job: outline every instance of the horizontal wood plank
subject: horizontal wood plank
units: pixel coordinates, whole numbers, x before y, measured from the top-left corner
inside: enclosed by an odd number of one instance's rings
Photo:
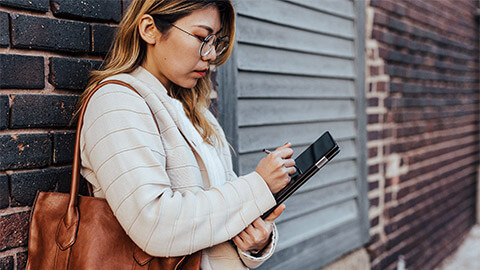
[[[354,38],[354,25],[353,20],[339,17],[331,14],[323,13],[313,9],[300,6],[296,4],[281,1],[267,0],[242,0],[237,2],[236,9],[237,13],[243,15],[280,24],[294,27],[319,33],[324,33],[347,38]]]
[[[354,54],[354,44],[352,40],[323,35],[309,31],[304,31],[300,29],[271,23],[254,19],[249,17],[239,16],[237,20],[237,27],[236,40],[240,43],[256,44],[274,48],[285,49],[308,53],[353,58]]]
[[[333,228],[343,223],[356,219],[358,215],[358,212],[356,200],[352,199],[344,202],[332,205],[329,207],[312,212],[295,219],[288,220],[285,222],[277,224],[277,226],[279,233],[282,237],[282,241],[279,242],[277,249],[280,250],[297,244],[307,240]]]
[[[246,100],[239,100],[238,105],[238,123],[240,127],[245,126],[294,123],[323,121],[344,120],[355,119],[355,104],[354,100],[302,100],[296,99],[284,100],[248,99]]]
[[[300,188],[296,193],[301,194],[301,193],[322,188],[342,182],[348,180],[352,180],[357,181],[358,171],[356,160],[342,160],[340,161],[333,161],[329,163],[324,167]]]
[[[243,153],[261,150],[265,148],[272,150],[287,142],[291,142],[293,146],[300,145],[308,145],[312,143],[326,131],[329,131],[335,140],[341,140],[347,138],[352,138],[356,136],[356,123],[352,120],[346,121],[338,121],[311,123],[297,123],[282,125],[246,127],[240,128],[238,131],[238,139],[239,153]]]
[[[264,270],[296,269],[309,270],[317,270],[338,258],[339,255],[343,254],[347,251],[355,249],[359,247],[363,244],[362,239],[361,225],[359,219],[355,219],[338,226],[334,228],[288,248],[281,249],[277,249],[273,256],[257,269]],[[282,242],[283,237],[281,234],[280,238]],[[318,224],[309,224],[315,226]]]
[[[244,44],[237,46],[238,62],[238,68],[243,71],[248,71],[297,75],[315,76],[335,78],[353,79],[355,75],[354,65],[354,61],[350,59],[344,59],[332,57],[283,50]]]
[[[358,196],[355,180],[348,180],[350,181],[343,182],[317,189],[306,191],[308,192],[296,193],[285,202],[286,208],[280,217],[276,219],[276,223],[279,224],[295,218],[300,218],[304,215],[336,203],[340,203],[348,199],[353,199]]]
[[[348,80],[289,75],[280,74],[245,72],[239,72],[237,77],[238,79],[238,97],[264,97],[281,98],[283,97],[294,98],[355,98],[354,80]]]
[[[284,1],[292,3],[301,5],[307,7],[337,15],[349,18],[354,18],[354,6],[352,0],[320,0],[322,1],[316,0],[284,0]]]

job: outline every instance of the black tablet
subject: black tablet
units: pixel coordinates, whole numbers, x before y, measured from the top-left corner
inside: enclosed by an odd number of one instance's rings
[[[261,216],[264,220],[276,207],[282,203],[304,184],[326,164],[339,153],[340,149],[335,141],[328,131],[327,131],[296,158],[295,160],[297,172],[293,175],[289,184],[280,191],[274,195],[277,204]]]

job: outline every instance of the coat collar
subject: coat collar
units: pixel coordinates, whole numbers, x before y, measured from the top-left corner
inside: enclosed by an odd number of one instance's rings
[[[180,123],[179,118],[173,104],[171,98],[168,94],[167,90],[156,77],[147,70],[141,66],[139,67],[129,74],[137,79],[150,88],[151,92],[153,92],[159,99],[167,110],[170,115],[174,121],[176,125],[185,137],[186,136],[191,142],[192,140],[188,136]]]
[[[133,71],[129,74],[141,81],[150,88],[156,92],[160,92],[163,94],[168,96],[167,91],[166,89],[158,79],[151,73],[147,70],[141,66],[139,66]]]
[[[189,145],[199,158],[199,162],[201,162],[203,167],[206,168],[203,158],[200,154],[200,152],[197,145],[194,141],[190,132],[182,125],[174,105],[172,101],[173,98],[169,96],[167,90],[157,78],[147,70],[140,66],[129,74],[134,77],[146,86],[156,95],[167,111],[173,120],[178,129]],[[207,173],[207,179],[206,186],[210,186],[210,181]],[[224,163],[223,159],[220,160]]]

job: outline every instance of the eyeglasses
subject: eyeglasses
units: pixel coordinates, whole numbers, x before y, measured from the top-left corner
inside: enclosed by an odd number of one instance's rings
[[[225,52],[228,47],[229,43],[229,38],[228,36],[218,37],[214,34],[212,34],[204,38],[194,35],[189,32],[182,29],[173,24],[169,24],[171,25],[177,29],[191,36],[196,38],[202,42],[199,52],[201,57],[207,56],[214,48],[216,52],[217,57],[218,56]]]

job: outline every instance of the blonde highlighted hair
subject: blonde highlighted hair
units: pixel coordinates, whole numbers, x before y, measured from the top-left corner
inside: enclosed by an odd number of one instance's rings
[[[225,63],[231,54],[235,35],[235,14],[231,0],[133,0],[121,21],[119,25],[111,48],[100,70],[91,72],[87,86],[79,101],[79,109],[85,101],[86,96],[103,80],[111,76],[122,73],[130,73],[142,64],[146,56],[146,42],[141,38],[138,27],[141,17],[146,14],[154,15],[165,23],[156,24],[158,30],[164,34],[171,29],[171,24],[196,10],[211,6],[218,7],[222,28],[220,36],[229,36],[229,45],[226,51],[216,58],[213,64],[219,66]],[[212,88],[209,71],[206,76],[198,80],[196,86],[190,89],[184,88],[174,84],[167,88],[169,95],[181,101],[187,115],[206,142],[213,144],[212,138],[219,139],[219,134],[201,112],[207,109],[210,103],[210,93]]]

